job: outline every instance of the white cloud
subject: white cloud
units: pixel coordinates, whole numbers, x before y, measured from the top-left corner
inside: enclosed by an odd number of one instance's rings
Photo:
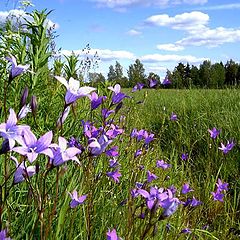
[[[134,29],[132,29],[128,31],[127,34],[131,36],[135,36],[140,35],[143,33]]]
[[[98,4],[96,5],[100,7],[117,8],[121,8],[133,6],[142,6],[146,7],[155,6],[162,7],[166,7],[170,5],[183,4],[189,4],[193,5],[194,4],[203,4],[207,3],[208,0],[89,0]]]
[[[0,11],[0,26],[2,26],[3,27],[6,23],[7,20],[11,20],[11,21],[15,27],[16,25],[16,27],[24,23],[26,23],[25,22],[24,18],[28,20],[28,21],[32,21],[32,18],[28,15],[22,10],[16,9],[12,9],[14,10],[6,11]],[[55,29],[59,28],[59,26],[58,24],[53,22],[49,19],[46,19],[48,20],[44,23],[46,24],[48,28],[50,28],[54,27]]]
[[[110,61],[124,59],[133,60],[136,58],[134,54],[128,51],[121,50],[117,50],[103,49],[90,49],[89,53],[90,54],[88,55],[93,57],[96,52],[101,61]],[[73,53],[77,55],[79,55],[79,57],[83,57],[84,55],[83,51],[81,50],[75,50],[71,51],[67,50],[62,50],[61,53],[63,55],[69,56],[70,55]]]
[[[190,55],[177,55],[173,54],[171,55],[153,54],[148,54],[150,55],[145,55],[140,58],[141,61],[144,62],[149,63],[166,62],[187,62],[195,64],[199,63],[207,59],[208,58],[198,58],[194,56]]]
[[[180,30],[195,31],[201,29],[203,29],[207,24],[209,20],[209,16],[207,14],[197,11],[192,11],[194,12],[184,13],[180,14],[173,17],[168,16],[170,15],[164,14],[158,15],[154,15],[146,19],[145,22],[146,24],[154,26],[166,27],[170,27],[174,29]]]
[[[175,44],[171,44],[172,43],[168,44],[161,44],[157,45],[157,47],[159,50],[172,51],[179,51],[184,50],[184,47],[180,45]]]

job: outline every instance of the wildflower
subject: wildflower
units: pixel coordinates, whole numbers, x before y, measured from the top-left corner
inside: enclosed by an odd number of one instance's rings
[[[220,134],[220,130],[218,130],[214,127],[212,130],[208,129],[209,134],[210,132],[210,137],[214,139],[216,139],[219,134]]]
[[[220,191],[220,192],[225,190],[226,192],[228,189],[228,185],[230,184],[222,182],[221,179],[218,179],[218,183],[216,183],[218,191]]]
[[[51,143],[53,135],[51,130],[42,136],[37,140],[36,136],[29,130],[26,130],[24,131],[23,140],[21,141],[21,145],[23,146],[15,147],[12,150],[22,155],[27,156],[27,157],[30,162],[31,163],[37,159],[38,154],[44,154],[50,157],[51,158],[53,158],[53,154],[49,147]]]
[[[70,106],[68,106],[64,109],[63,113],[61,113],[57,121],[57,127],[60,128],[65,121],[70,111]]]
[[[78,196],[78,194],[76,190],[75,190],[71,193],[69,193],[70,196],[72,200],[71,199],[70,206],[72,208],[74,208],[81,204],[83,204],[87,197],[87,195]]]
[[[224,154],[227,154],[231,149],[232,151],[232,149],[235,145],[232,140],[231,144],[228,140],[226,147],[223,143],[221,143],[221,147],[218,148],[223,151]]]
[[[107,172],[107,176],[111,178],[117,183],[119,183],[119,177],[121,177],[122,176],[120,172],[118,171],[120,170],[116,170],[112,172]]]
[[[186,160],[188,160],[188,156],[189,158],[188,153],[182,153],[181,155],[181,159],[185,161]]]
[[[149,183],[158,178],[157,176],[149,171],[147,171],[147,180]]]
[[[114,93],[112,97],[112,103],[115,104],[119,103],[120,102],[125,98],[128,97],[123,93],[121,91],[121,86],[118,84],[117,84],[113,87],[108,87],[108,89],[114,92]]]
[[[187,234],[191,234],[193,232],[188,228],[184,228],[186,229],[182,229],[181,233]]]
[[[26,106],[26,103],[28,95],[28,87],[25,87],[22,93],[21,99],[20,102],[20,108],[22,108],[25,104]]]
[[[155,79],[151,79],[150,78],[149,83],[150,88],[156,87],[158,83],[159,82]]]
[[[99,155],[103,152],[104,152],[106,148],[111,142],[111,140],[108,140],[107,136],[103,134],[103,135],[100,136],[99,139],[95,138],[91,138],[89,139],[90,143],[88,146],[88,147],[92,149],[90,150],[91,154],[95,156]]]
[[[36,96],[33,95],[31,98],[30,104],[32,113],[34,117],[36,117],[37,109],[37,101]]]
[[[92,92],[90,96],[89,94],[90,101],[91,99],[91,109],[93,110],[99,107],[106,98],[106,96],[100,96],[100,98],[96,92]]]
[[[137,152],[134,153],[134,158],[138,157],[138,156],[142,155],[142,151],[143,150],[139,149],[135,151]]]
[[[20,65],[22,64],[17,65],[16,58],[13,56],[9,56],[11,57],[6,57],[7,60],[12,63],[12,66],[9,77],[9,82],[10,82],[16,77],[27,71],[30,66],[31,65]]]
[[[171,164],[169,164],[165,162],[163,161],[165,160],[157,160],[156,166],[159,168],[166,169],[171,167]]]
[[[6,139],[8,139],[9,143],[9,145],[10,151],[15,145],[15,141],[20,141],[22,140],[22,136],[21,136],[24,130],[30,130],[30,127],[26,125],[17,125],[17,117],[13,109],[11,109],[9,110],[10,114],[6,123],[4,123],[0,124],[0,136]]]
[[[20,109],[20,110],[17,116],[18,121],[19,120],[25,118],[28,113],[31,112],[32,112],[29,104],[25,105]]]
[[[80,87],[80,83],[79,81],[72,78],[72,76],[69,80],[69,82],[64,78],[59,76],[55,76],[55,78],[65,86],[67,90],[65,97],[65,104],[68,105],[69,105],[74,102],[78,99],[82,97],[87,96],[93,91],[95,90],[95,88],[86,86],[82,87]]]
[[[217,192],[211,192],[212,196],[213,196],[213,200],[216,201],[224,202],[223,201],[224,194],[223,194],[219,191],[215,191]]]
[[[103,109],[102,110],[102,117],[105,119],[109,117],[110,115],[111,114],[115,112],[114,110],[109,110],[105,108]]]
[[[29,178],[34,175],[36,174],[36,166],[26,166],[26,162],[23,162],[19,164],[16,158],[12,156],[11,159],[14,160],[16,166],[16,170],[14,174],[14,184],[15,184],[19,183],[23,181],[27,178]]]
[[[188,198],[186,202],[182,204],[186,207],[188,206],[195,207],[202,204],[202,202],[198,200],[194,197],[192,199]]]
[[[166,86],[171,84],[171,82],[166,76],[162,83],[162,85]]]
[[[51,160],[51,161],[54,166],[58,166],[70,160],[76,161],[79,165],[80,163],[76,155],[81,153],[81,151],[80,149],[75,147],[71,147],[67,148],[67,141],[65,138],[61,137],[58,138],[59,144],[60,145],[54,144],[50,145],[53,153],[53,157]]]
[[[114,168],[119,165],[118,161],[114,158],[112,159],[110,159],[109,162],[109,166],[110,168]]]
[[[118,237],[115,229],[114,228],[111,232],[110,228],[106,234],[107,236],[107,240],[119,240],[119,237]]]
[[[188,183],[185,183],[182,187],[181,193],[184,194],[186,194],[194,190],[192,189],[191,189]]]
[[[7,229],[4,229],[0,231],[0,240],[11,240],[11,238],[6,236],[8,235],[8,233]]]
[[[178,119],[177,115],[173,112],[172,113],[170,119],[172,121],[177,121]]]
[[[117,150],[118,150],[118,146],[113,146],[113,147],[105,152],[107,156],[114,157],[118,156],[119,154]]]
[[[138,90],[140,91],[144,86],[144,84],[142,83],[138,83],[133,87],[132,92],[134,92]]]

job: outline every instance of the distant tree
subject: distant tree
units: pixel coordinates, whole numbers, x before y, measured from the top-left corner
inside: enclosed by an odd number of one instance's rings
[[[132,87],[138,83],[138,82],[145,83],[146,85],[147,80],[146,82],[145,70],[143,65],[140,61],[139,59],[136,59],[135,63],[130,65],[129,68],[128,72],[127,70],[129,81],[129,86]]]
[[[211,81],[209,85],[209,88],[222,88],[224,84],[225,78],[225,69],[223,64],[221,63],[216,63],[211,66]]]
[[[108,75],[108,81],[112,82],[116,80],[116,75],[115,70],[113,65],[110,65],[109,67],[109,71],[107,77]]]
[[[237,78],[238,64],[236,63],[231,59],[225,64],[225,84],[235,86],[237,83]]]
[[[119,62],[117,60],[115,64],[115,69],[116,81],[121,81],[123,77],[123,68]]]
[[[240,86],[240,64],[238,64],[238,66],[236,78],[237,85]]]
[[[197,66],[192,65],[191,67],[190,76],[191,81],[193,86],[198,87],[201,85],[200,83],[199,70]]]
[[[211,62],[208,60],[204,60],[202,64],[200,64],[199,74],[200,80],[200,87],[203,87],[208,88],[210,84],[211,80]]]
[[[95,87],[99,85],[97,84],[104,83],[106,80],[102,73],[95,73],[97,72],[91,73],[91,71],[88,75],[89,82],[92,84],[90,85]]]

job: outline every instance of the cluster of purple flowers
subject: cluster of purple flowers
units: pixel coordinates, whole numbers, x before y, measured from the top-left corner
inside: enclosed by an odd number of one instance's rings
[[[218,182],[216,184],[217,188],[216,191],[211,193],[213,197],[214,202],[215,201],[218,201],[223,202],[224,195],[224,191],[227,191],[228,189],[228,183],[221,182],[223,181],[220,179],[218,179]]]

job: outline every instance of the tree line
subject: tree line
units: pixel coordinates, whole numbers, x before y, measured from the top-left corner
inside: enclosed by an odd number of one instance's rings
[[[199,66],[191,65],[189,63],[185,64],[180,62],[174,69],[173,71],[167,70],[166,74],[166,78],[170,80],[172,84],[167,86],[170,88],[184,89],[193,88],[215,88],[236,87],[240,87],[240,64],[236,62],[231,59],[224,64],[222,62],[212,63],[208,60],[203,61]],[[134,63],[130,65],[127,71],[127,76],[124,76],[123,69],[120,63],[116,61],[115,65],[110,65],[107,77],[100,73],[89,73],[89,81],[94,85],[107,81],[112,82],[118,83],[122,86],[127,88],[135,86],[137,83],[141,83],[145,84],[145,88],[149,86],[149,79],[154,79],[160,82],[160,78],[158,74],[151,72],[147,75],[145,72],[144,66],[139,59],[136,59]]]

